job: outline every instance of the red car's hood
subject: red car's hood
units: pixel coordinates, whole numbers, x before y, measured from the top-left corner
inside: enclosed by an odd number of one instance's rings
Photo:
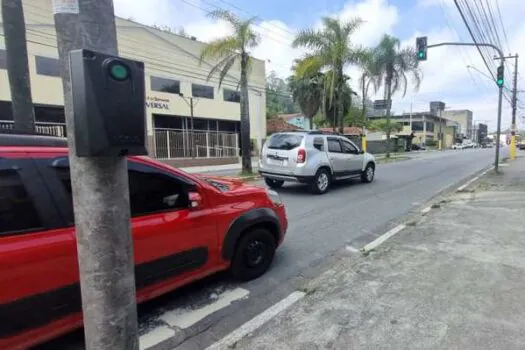
[[[227,186],[229,191],[234,190],[247,186],[247,184],[241,180],[237,178],[233,177],[219,176],[208,175],[198,174],[200,175],[196,175],[203,180],[207,181],[209,183],[214,184],[211,182],[215,182]]]

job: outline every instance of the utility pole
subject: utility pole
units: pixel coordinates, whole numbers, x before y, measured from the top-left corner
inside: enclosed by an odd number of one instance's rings
[[[6,63],[11,96],[11,102],[14,124],[14,129],[25,132],[35,132],[35,119],[31,92],[30,75],[28,65],[28,61],[27,46],[25,24],[22,0],[2,0],[2,18],[6,52]]]
[[[69,155],[71,174],[82,304],[86,350],[115,349],[139,349],[134,268],[133,245],[130,222],[129,190],[126,157],[120,156],[80,157],[76,156],[75,119],[73,107],[71,73],[68,54],[73,50],[86,49],[117,56],[117,38],[113,4],[113,0],[87,0],[65,1],[54,0],[53,4],[54,18],[64,95],[64,104],[68,135]]]

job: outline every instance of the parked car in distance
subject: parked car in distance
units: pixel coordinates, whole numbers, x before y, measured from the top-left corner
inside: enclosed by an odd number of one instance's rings
[[[322,194],[328,191],[333,181],[358,177],[364,182],[372,182],[375,176],[376,164],[374,156],[361,150],[350,140],[342,136],[331,134],[326,134],[320,131],[306,131],[302,132],[284,132],[273,134],[264,145],[260,157],[259,172],[269,187],[274,188],[279,188],[286,182],[307,183],[314,194]]]
[[[450,147],[454,150],[460,150],[465,148],[463,144],[459,143],[457,143],[453,145]]]
[[[422,145],[415,144],[411,144],[411,150],[413,151],[417,151],[426,150],[426,147]]]
[[[282,243],[288,224],[284,206],[278,194],[272,190],[243,183],[236,180],[191,175],[147,157],[128,157],[129,194],[134,252],[137,301],[143,302],[221,270],[229,270],[238,280],[250,280],[260,276],[270,267],[276,248]],[[0,349],[24,349],[51,339],[82,326],[81,302],[68,153],[65,139],[44,136],[4,134],[0,134],[0,287]]]
[[[524,150],[525,148],[525,140],[522,140],[520,141],[518,146],[520,150]]]

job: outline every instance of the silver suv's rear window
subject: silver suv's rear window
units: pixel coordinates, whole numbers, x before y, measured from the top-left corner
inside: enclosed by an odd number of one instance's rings
[[[297,147],[301,144],[304,135],[290,134],[275,134],[268,140],[268,148],[271,149],[287,150],[291,150]]]

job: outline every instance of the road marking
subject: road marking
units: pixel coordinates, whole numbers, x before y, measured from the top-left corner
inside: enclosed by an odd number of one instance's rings
[[[492,167],[489,168],[484,171],[479,175],[466,182],[466,183],[459,187],[458,187],[457,191],[460,192],[464,190],[474,182],[478,180],[478,179],[486,174],[491,170],[494,168]]]
[[[421,210],[422,215],[423,214],[425,214],[431,211],[432,208],[431,207],[427,207]]]
[[[358,253],[359,251],[360,250],[350,245],[346,245],[345,249],[350,252],[354,253]]]
[[[364,246],[362,249],[363,252],[367,252],[376,248],[390,238],[401,231],[407,226],[403,224],[401,224],[388,231],[373,241]]]
[[[173,326],[185,329],[193,325],[217,311],[228,306],[233,302],[244,298],[248,296],[249,292],[248,290],[241,288],[237,288],[225,292],[216,297],[212,303],[196,309],[175,309],[169,311],[158,317],[163,321],[173,327]]]
[[[139,349],[143,350],[151,347],[160,343],[165,340],[169,339],[175,335],[175,331],[167,326],[160,326],[141,336],[140,335],[139,342],[140,344]]]
[[[217,342],[206,348],[206,350],[218,350],[227,349],[239,341],[247,335],[253,332],[283,311],[301,299],[306,295],[305,292],[295,291],[279,302],[270,307]]]

